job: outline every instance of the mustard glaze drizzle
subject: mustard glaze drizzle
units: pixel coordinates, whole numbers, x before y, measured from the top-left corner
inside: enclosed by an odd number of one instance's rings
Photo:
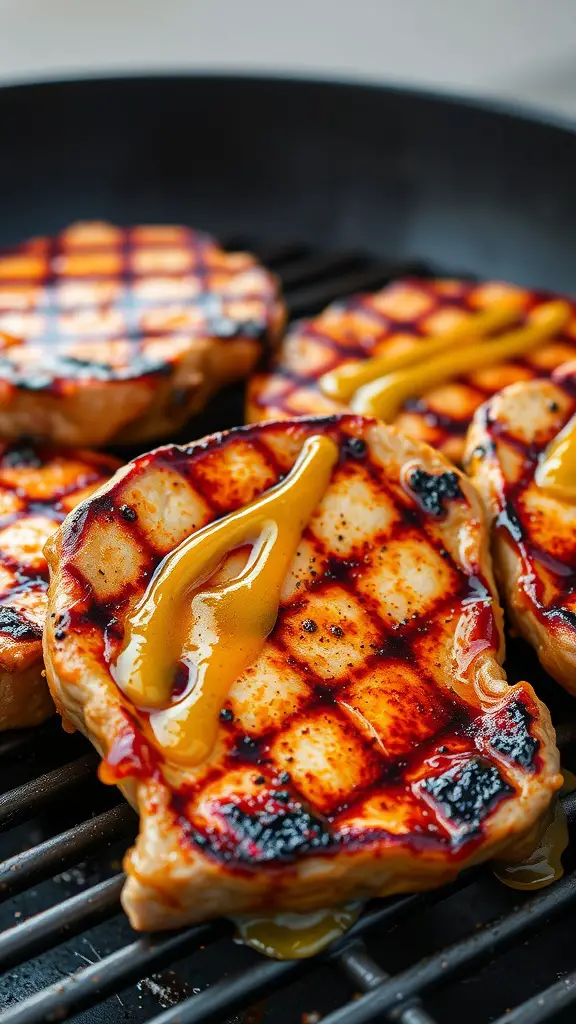
[[[341,402],[348,402],[359,388],[390,373],[415,365],[420,364],[449,349],[458,342],[481,338],[518,320],[522,304],[508,300],[496,303],[488,309],[466,317],[449,329],[424,339],[410,350],[392,355],[380,355],[361,361],[350,362],[324,374],[319,381],[320,390],[328,397]]]
[[[453,351],[448,351],[409,367],[390,373],[359,388],[350,404],[354,412],[379,418],[386,422],[392,422],[407,399],[417,397],[431,388],[470,372],[509,359],[521,356],[535,346],[551,337],[565,326],[571,315],[570,308],[566,302],[559,300],[546,303],[535,310],[528,319],[527,325],[490,341],[468,336],[468,345]]]
[[[198,765],[209,756],[216,740],[220,710],[234,681],[258,656],[277,618],[281,589],[305,527],[327,488],[338,453],[337,445],[330,438],[318,435],[307,439],[294,466],[285,480],[249,505],[205,527],[186,539],[160,563],[147,589],[127,623],[123,648],[111,672],[126,697],[138,708],[149,712],[149,727],[154,740],[169,759],[179,764]],[[251,552],[244,566],[233,579],[210,587],[210,580],[228,554],[243,545],[251,545]],[[173,700],[175,672],[183,661],[191,682],[180,699]]]
[[[547,448],[536,470],[534,479],[536,484],[552,496],[560,500],[572,503],[576,503],[576,415],[574,415]]]

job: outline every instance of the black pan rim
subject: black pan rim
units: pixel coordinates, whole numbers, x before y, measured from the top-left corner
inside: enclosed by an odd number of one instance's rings
[[[232,68],[224,71],[218,69],[166,70],[153,68],[135,72],[131,70],[111,69],[110,74],[91,72],[33,79],[10,79],[0,84],[0,102],[9,96],[79,86],[102,87],[132,85],[148,87],[158,84],[198,83],[235,86],[240,85],[283,85],[295,90],[309,88],[331,91],[337,88],[350,93],[382,94],[401,101],[427,103],[431,106],[451,108],[465,112],[478,113],[537,127],[544,127],[572,137],[576,136],[576,120],[544,108],[509,99],[457,92],[449,89],[419,87],[358,76],[341,76],[329,73],[313,75],[299,74],[297,70],[269,72],[265,70],[246,72]]]

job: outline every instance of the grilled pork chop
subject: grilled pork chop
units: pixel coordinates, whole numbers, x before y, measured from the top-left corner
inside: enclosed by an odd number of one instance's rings
[[[115,440],[122,443],[157,439],[179,428],[222,385],[248,375],[265,347],[278,339],[286,318],[276,279],[248,253],[225,253],[211,237],[183,227],[154,226],[123,229],[104,223],[75,224],[54,238],[38,238],[0,254],[0,331],[5,339],[0,347],[0,435],[6,438],[29,436],[64,444],[99,446]]]
[[[549,489],[540,482],[538,472],[550,445],[576,412],[576,364],[568,364],[553,373],[551,380],[537,380],[513,385],[505,389],[478,410],[468,436],[466,458],[467,469],[483,498],[492,530],[495,564],[502,592],[513,623],[520,633],[534,646],[545,669],[569,691],[576,692],[576,494],[572,499]]]
[[[354,395],[347,404],[322,388],[323,376],[351,363],[379,356],[395,358],[423,351],[433,336],[454,330],[466,318],[508,302],[518,307],[518,327],[552,297],[498,282],[473,283],[461,280],[429,280],[410,278],[396,281],[376,293],[358,295],[333,304],[316,318],[293,325],[266,371],[254,375],[248,386],[247,420],[253,422],[269,419],[340,412],[351,406],[358,412],[366,412],[354,404]],[[467,428],[477,407],[493,394],[511,383],[548,375],[558,364],[576,357],[576,305],[567,300],[573,318],[552,337],[523,354],[442,382],[406,399],[392,421],[411,436],[433,445],[457,463],[461,461]],[[454,338],[453,351],[460,351],[474,345],[472,339]],[[426,372],[423,367],[422,378],[426,382]]]
[[[0,449],[0,730],[36,725],[55,712],[43,675],[42,638],[47,606],[48,569],[43,553],[44,544],[71,509],[107,479],[119,465],[110,457],[79,450],[56,451],[47,448],[1,444]]]
[[[117,782],[141,815],[140,836],[125,860],[124,906],[135,928],[157,929],[255,909],[305,911],[347,900],[431,887],[449,881],[464,867],[501,853],[524,852],[561,779],[550,715],[526,682],[509,687],[502,668],[502,614],[496,598],[482,511],[473,487],[441,455],[376,421],[350,415],[262,424],[208,437],[187,447],[166,446],[135,460],[70,515],[46,549],[51,575],[45,655],[50,690],[63,717],[87,735],[103,755],[104,781]],[[273,581],[259,588],[260,573],[275,572],[280,563],[263,558],[268,542],[289,550],[288,533],[296,528],[295,552],[281,581],[280,609],[271,616]],[[239,663],[260,629],[263,642],[236,676]],[[229,686],[218,692],[232,662],[235,667]],[[234,635],[218,632],[223,615]],[[261,541],[253,516],[263,515]],[[127,676],[121,666],[126,657],[133,668]],[[169,682],[164,703],[158,688]],[[198,558],[192,577],[188,557]],[[321,453],[321,465],[305,461]],[[277,515],[265,510],[277,501]]]

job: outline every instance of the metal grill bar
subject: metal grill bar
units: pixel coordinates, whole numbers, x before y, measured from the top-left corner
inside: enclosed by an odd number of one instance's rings
[[[576,971],[571,973],[540,993],[505,1014],[497,1020],[494,1024],[541,1024],[576,1002]]]
[[[0,796],[0,830],[4,830],[32,817],[48,804],[79,784],[94,776],[94,771],[99,759],[94,751],[83,757],[42,775]]]
[[[119,898],[125,879],[123,875],[118,874],[16,925],[0,934],[0,970],[5,970],[37,955],[54,945],[80,933],[110,917],[120,909]]]
[[[356,1024],[385,1018],[407,1024],[435,1024],[428,1012],[418,1003],[420,993],[468,972],[573,906],[576,896],[576,872],[521,906],[510,915],[391,978],[374,962],[358,937],[390,925],[424,906],[442,901],[474,881],[477,871],[462,876],[454,885],[430,894],[409,896],[391,900],[364,915],[343,940],[324,954],[321,961],[346,974],[354,986],[366,994],[324,1018],[323,1024]],[[231,924],[219,921],[172,934],[140,938],[93,965],[14,1006],[2,1016],[2,1024],[34,1024],[75,1014],[96,1004],[199,947],[231,934]],[[316,254],[308,246],[290,243],[260,251],[260,258],[282,276],[292,317],[316,313],[330,302],[355,292],[378,287],[395,277],[411,275],[430,276],[430,268],[420,263],[361,266],[363,258],[352,253]],[[31,918],[0,935],[0,965],[9,968],[115,915],[123,879],[119,874]],[[9,897],[77,862],[107,842],[129,835],[136,820],[131,811],[122,804],[0,865],[0,899]],[[206,1024],[238,1012],[274,990],[315,969],[319,958],[309,961],[281,962],[260,959],[250,970],[221,980],[207,990],[156,1016],[152,1024]],[[97,755],[89,754],[0,796],[0,828],[24,821],[89,778]],[[576,1001],[576,971],[498,1020],[497,1024],[539,1024]],[[0,756],[6,759],[36,753],[38,737],[51,735],[52,722],[39,729],[0,738]],[[576,722],[561,726],[558,735],[561,746],[576,742]],[[569,819],[576,818],[576,793],[563,800]],[[238,241],[233,247],[254,248]]]
[[[3,1024],[37,1024],[50,1018],[54,1005],[58,1006],[60,1018],[99,1002],[149,973],[160,969],[197,946],[207,944],[233,931],[230,922],[219,921],[195,928],[188,929],[166,939],[143,938],[103,959],[70,978],[40,992],[11,1009],[2,1018]],[[281,978],[288,980],[313,968],[318,962],[313,960],[282,961],[262,960],[254,967],[238,976],[224,979],[205,992],[178,1005],[178,1024],[217,1019],[209,1013],[218,1005],[220,1015],[242,1008],[260,998],[278,984]],[[363,931],[378,925],[391,924],[421,901],[421,897],[409,896],[384,905],[357,923]],[[153,1024],[169,1021],[170,1016],[162,1015]],[[114,986],[110,988],[110,978],[114,978]],[[438,899],[446,894],[439,892]]]
[[[8,859],[0,867],[0,901],[13,897],[32,885],[48,878],[74,864],[102,845],[130,835],[135,829],[136,821],[134,813],[127,804],[122,803],[103,813],[41,843],[29,850]]]
[[[442,983],[460,972],[468,972],[480,961],[514,943],[546,921],[568,910],[576,901],[576,872],[573,872],[539,895],[529,900],[502,920],[445,949],[399,974],[352,1004],[345,1006],[324,1018],[323,1024],[362,1024],[379,1018],[403,1001],[419,994],[435,984]]]
[[[87,967],[83,971],[36,994],[8,1010],[2,1017],[3,1024],[37,1024],[49,1020],[61,1020],[75,1012],[87,1008],[143,978],[150,972],[159,970],[208,942],[214,941],[227,933],[231,926],[223,920],[152,938],[148,937],[142,938]]]
[[[356,941],[338,955],[337,961],[353,985],[361,991],[366,992],[374,990],[391,977],[379,967],[369,955],[364,943]],[[414,1000],[410,1004],[396,1007],[394,1011],[394,1019],[401,1024],[435,1024],[433,1018],[418,1005],[418,1001]]]

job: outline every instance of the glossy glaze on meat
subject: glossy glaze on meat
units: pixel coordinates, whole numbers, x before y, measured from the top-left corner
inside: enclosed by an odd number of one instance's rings
[[[505,389],[478,410],[468,436],[466,459],[467,469],[483,498],[492,529],[495,566],[503,595],[514,625],[535,648],[545,669],[569,690],[576,693],[576,504],[554,497],[537,485],[534,475],[547,447],[576,412],[576,366],[572,364],[554,371],[551,380],[540,380],[517,384]]]
[[[356,898],[431,887],[449,880],[462,868],[500,852],[524,849],[561,780],[550,717],[526,682],[509,688],[500,665],[503,649],[501,611],[496,599],[481,506],[471,486],[441,455],[372,420],[342,416],[239,428],[183,447],[169,446],[137,459],[69,516],[47,552],[52,576],[45,653],[50,687],[62,715],[85,732],[105,756],[103,778],[120,784],[141,815],[140,837],[125,861],[128,878],[122,902],[137,928],[161,928],[222,914],[274,908],[303,911]],[[217,743],[208,760],[193,769],[169,762],[145,735],[148,712],[129,703],[113,680],[110,668],[121,646],[127,618],[162,559],[193,532],[253,500],[288,474],[306,439],[321,433],[336,441],[340,456],[327,491],[304,532],[292,568],[285,581],[278,618],[257,661],[236,680],[221,708]],[[173,700],[179,700],[179,681],[175,674]]]
[[[286,318],[276,279],[248,253],[225,253],[210,236],[184,227],[156,226],[123,229],[104,223],[75,224],[53,238],[37,238],[0,254],[0,430],[2,437],[32,436],[66,444],[102,445],[112,441],[140,441],[161,438],[203,407],[208,397],[222,385],[248,375],[267,346],[277,341]]]
[[[17,728],[37,724],[55,711],[42,674],[42,640],[47,604],[48,569],[43,552],[44,544],[70,511],[114,473],[118,463],[110,457],[80,450],[58,450],[24,444],[0,444],[0,729]]]
[[[518,302],[526,315],[551,298],[549,294],[524,289],[498,282],[475,283],[461,280],[429,280],[413,278],[395,281],[378,292],[351,297],[333,304],[316,318],[294,325],[267,370],[254,376],[248,386],[248,419],[252,421],[344,411],[344,406],[323,394],[319,386],[320,376],[346,363],[376,356],[399,354],[425,342],[427,337],[450,329],[465,317],[509,298]],[[479,370],[435,387],[416,398],[408,400],[394,422],[411,436],[424,441],[441,450],[458,464],[461,460],[466,432],[476,408],[495,392],[514,382],[547,375],[561,363],[576,356],[576,306],[572,303],[574,320],[553,339],[537,346],[523,357]]]

